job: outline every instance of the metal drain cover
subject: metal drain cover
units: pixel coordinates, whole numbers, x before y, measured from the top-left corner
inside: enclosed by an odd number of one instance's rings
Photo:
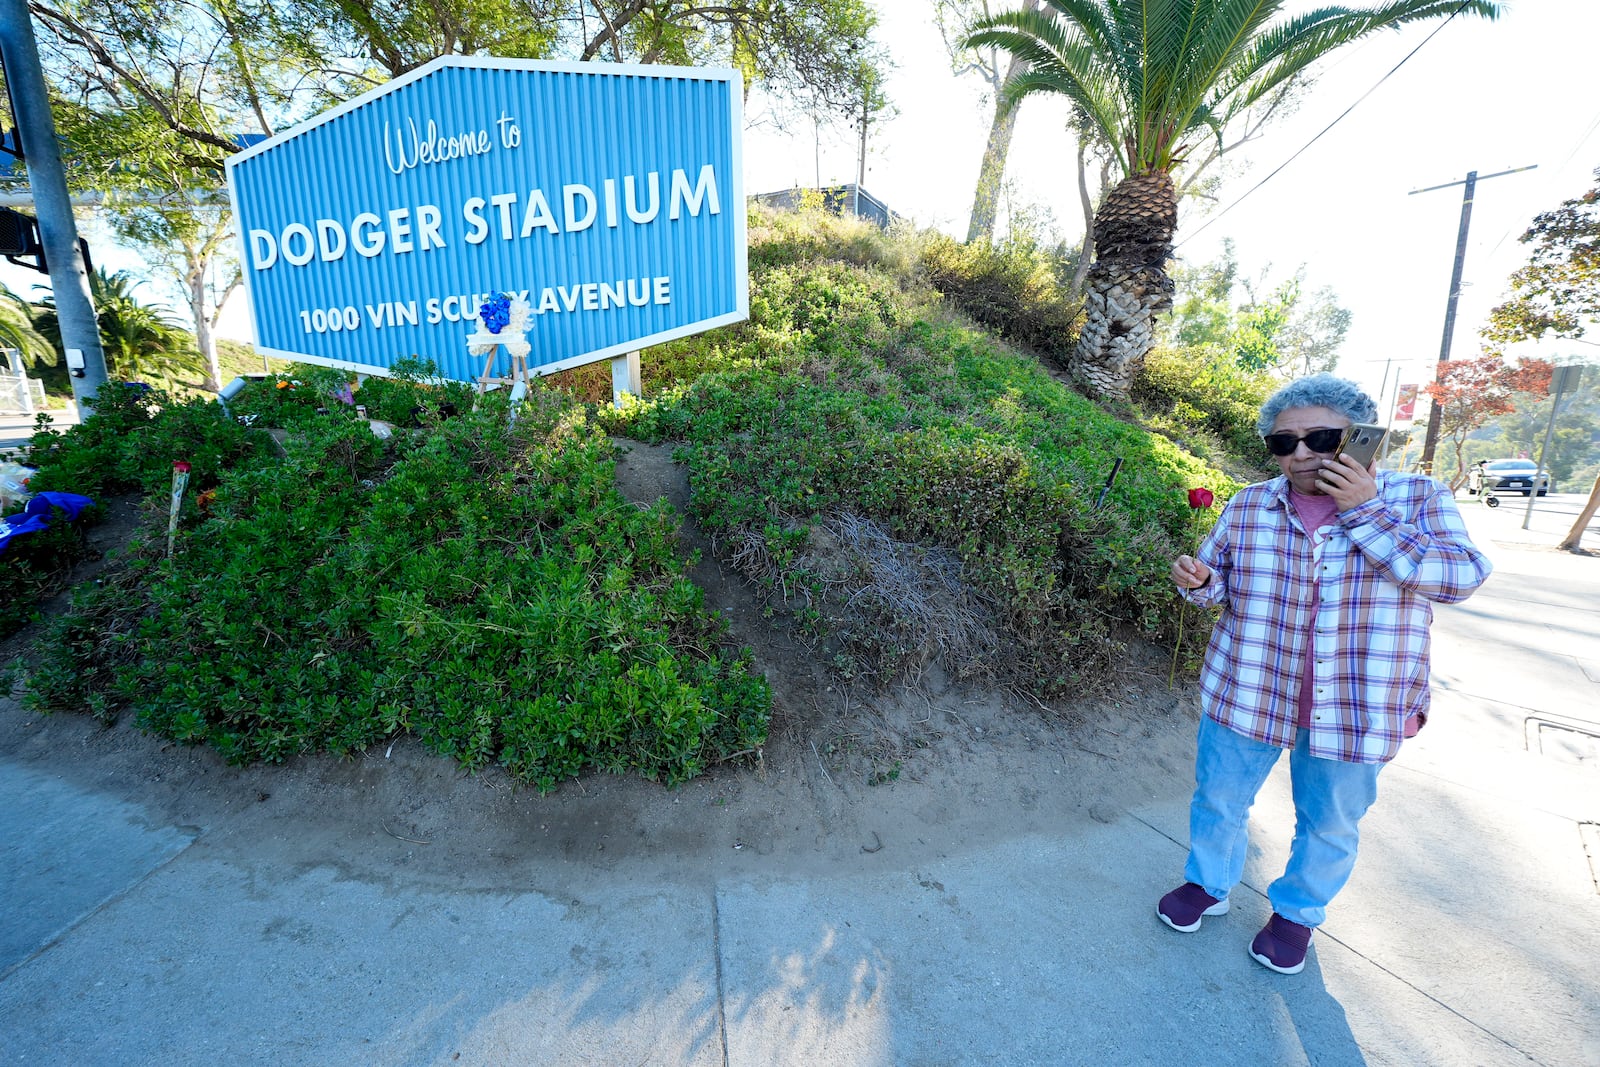
[[[1600,734],[1591,724],[1530,715],[1526,720],[1526,738],[1529,751],[1567,763],[1600,770]]]

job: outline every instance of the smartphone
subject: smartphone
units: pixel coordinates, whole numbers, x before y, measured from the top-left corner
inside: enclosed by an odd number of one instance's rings
[[[1370,467],[1380,450],[1388,431],[1386,427],[1368,424],[1356,424],[1348,428],[1338,451],[1337,455],[1349,455],[1356,459],[1363,468]]]

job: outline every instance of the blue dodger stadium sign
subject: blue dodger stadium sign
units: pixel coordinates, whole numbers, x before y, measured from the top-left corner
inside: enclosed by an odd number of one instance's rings
[[[430,358],[444,377],[469,382],[482,372],[484,359],[466,348],[480,305],[497,290],[529,302],[529,368],[552,373],[747,318],[746,235],[741,153],[742,83],[736,71],[445,57],[231,158],[227,166],[258,346],[270,355],[384,375],[398,358]]]

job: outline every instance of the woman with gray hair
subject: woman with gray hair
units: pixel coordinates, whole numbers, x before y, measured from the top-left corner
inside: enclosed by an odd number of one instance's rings
[[[1482,585],[1492,567],[1470,541],[1449,489],[1422,475],[1377,470],[1338,452],[1347,427],[1375,419],[1376,405],[1357,385],[1327,373],[1288,383],[1263,404],[1257,426],[1283,475],[1245,488],[1233,497],[1195,556],[1180,555],[1170,567],[1173,580],[1190,603],[1223,608],[1208,645],[1200,677],[1202,706],[1185,883],[1160,899],[1157,915],[1170,928],[1187,933],[1229,910],[1229,893],[1242,877],[1247,845],[1247,817],[1255,797],[1281,753],[1288,749],[1297,827],[1285,872],[1267,888],[1273,914],[1249,947],[1252,957],[1271,970],[1291,975],[1303,969],[1312,934],[1355,867],[1359,822],[1376,797],[1378,773],[1425,721],[1429,702],[1429,629],[1433,603],[1457,603]]]

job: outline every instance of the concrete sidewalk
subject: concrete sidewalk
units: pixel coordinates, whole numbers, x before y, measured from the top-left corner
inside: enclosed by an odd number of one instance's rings
[[[88,789],[42,763],[0,760],[0,1064],[658,1064],[662,1065],[1221,1064],[1600,1064],[1600,838],[1600,561],[1508,544],[1496,524],[1506,517],[1463,501],[1463,513],[1497,562],[1497,576],[1471,601],[1438,610],[1434,719],[1384,774],[1355,876],[1318,935],[1305,973],[1283,978],[1253,963],[1244,948],[1269,911],[1262,891],[1281,868],[1292,831],[1285,760],[1256,806],[1252,852],[1233,912],[1184,937],[1153,917],[1154,900],[1176,882],[1186,848],[1186,782],[1105,820],[975,845],[906,866],[889,849],[815,876],[770,873],[758,864],[705,885],[640,881],[623,867],[575,878],[563,893],[454,887],[426,877],[376,880],[333,855],[307,858],[284,845],[282,825],[245,811],[219,826],[170,825],[132,800]]]

